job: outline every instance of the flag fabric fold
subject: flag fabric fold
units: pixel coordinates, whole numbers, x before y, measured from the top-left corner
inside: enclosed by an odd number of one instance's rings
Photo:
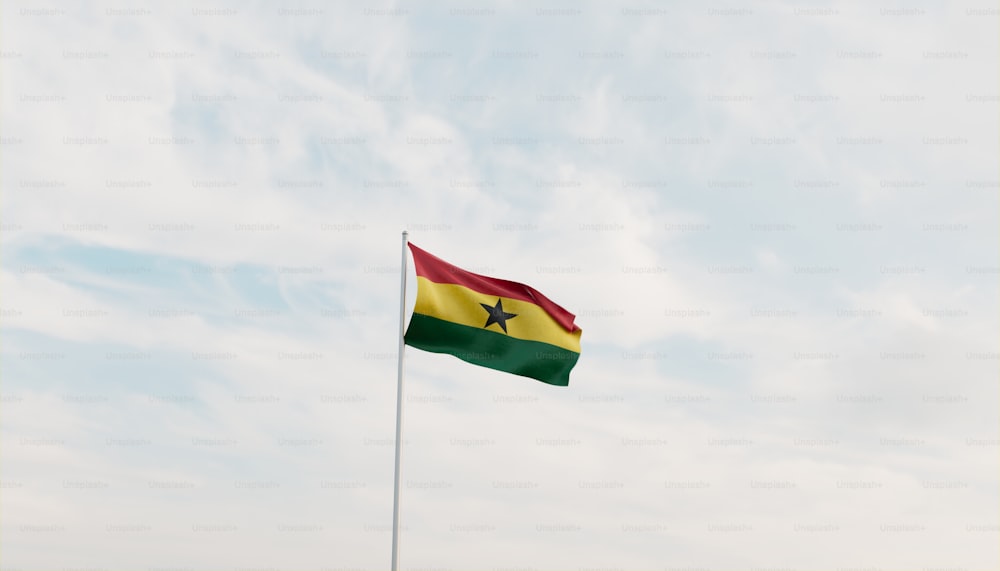
[[[417,276],[417,298],[412,317],[404,337],[405,344],[427,351],[450,354],[470,363],[535,379],[553,385],[568,386],[570,372],[579,358],[581,329],[574,323],[575,316],[533,288],[517,282],[484,276],[461,269],[409,243]]]

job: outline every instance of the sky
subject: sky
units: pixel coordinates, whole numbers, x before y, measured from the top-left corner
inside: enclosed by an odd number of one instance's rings
[[[583,350],[568,387],[557,387],[406,348],[399,567],[410,570],[576,571],[983,570],[1000,566],[1000,448],[998,323],[1000,143],[997,6],[988,2],[398,2],[3,2],[0,18],[0,570],[378,570],[390,567],[401,237],[466,270],[529,284],[578,316]],[[416,280],[409,265],[406,311],[412,308]]]

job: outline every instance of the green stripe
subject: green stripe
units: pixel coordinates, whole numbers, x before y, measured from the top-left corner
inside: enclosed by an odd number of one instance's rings
[[[414,313],[404,337],[406,344],[430,352],[450,354],[470,363],[535,379],[552,385],[565,386],[569,385],[569,373],[578,360],[579,353],[538,341],[516,339],[499,332],[458,324],[422,314]]]

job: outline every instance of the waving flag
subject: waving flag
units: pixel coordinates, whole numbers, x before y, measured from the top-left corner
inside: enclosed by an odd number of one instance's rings
[[[475,274],[448,263],[409,243],[415,266],[418,287],[416,305],[404,338],[406,344],[426,351],[450,354],[470,363],[535,379],[553,385],[568,386],[569,374],[579,358],[581,329],[574,324],[575,316],[550,300],[532,287],[520,283]]]

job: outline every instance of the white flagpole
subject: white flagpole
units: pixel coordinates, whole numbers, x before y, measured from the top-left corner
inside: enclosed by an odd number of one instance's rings
[[[401,460],[403,393],[404,377],[403,373],[404,351],[405,301],[407,270],[407,252],[408,232],[404,230],[402,234],[401,292],[400,301],[400,315],[398,349],[398,367],[396,417],[395,449],[394,490],[392,544],[391,571],[398,571],[399,537],[400,466]]]

